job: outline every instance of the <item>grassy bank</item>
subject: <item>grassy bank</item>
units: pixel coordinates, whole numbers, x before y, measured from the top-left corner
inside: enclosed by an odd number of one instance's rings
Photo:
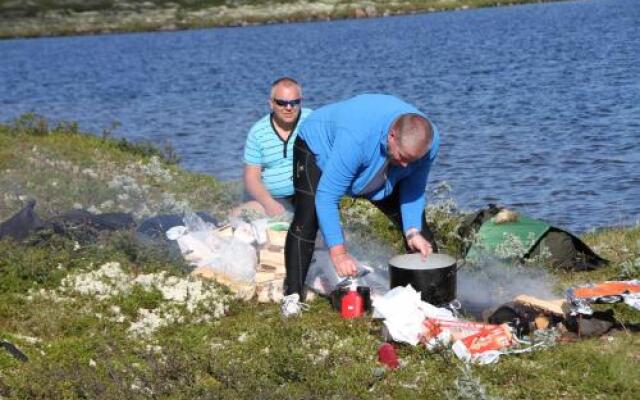
[[[94,212],[129,212],[139,218],[160,213],[180,212],[189,207],[220,215],[230,203],[233,190],[207,176],[187,173],[175,164],[176,157],[170,149],[158,150],[148,144],[143,143],[134,145],[128,142],[109,139],[108,130],[100,137],[80,133],[76,125],[64,123],[50,127],[46,120],[34,115],[25,115],[11,126],[0,126],[0,166],[3,170],[0,180],[3,194],[0,200],[0,218],[5,218],[29,197],[38,198],[38,211],[45,217],[67,210],[71,207],[88,209]]]
[[[121,32],[161,31],[224,26],[241,26],[259,24],[352,18],[365,18],[404,14],[540,2],[553,0],[371,0],[364,1],[356,0],[341,1],[335,0],[301,1],[271,0],[179,0],[169,1],[161,0],[133,1],[93,0],[89,1],[71,0],[37,0],[25,2],[10,0],[0,0],[0,38],[53,36]]]
[[[640,391],[640,335],[622,331],[605,337],[578,341],[537,352],[502,358],[497,365],[466,367],[450,353],[430,354],[421,348],[399,347],[401,369],[391,372],[380,368],[375,352],[382,341],[381,325],[369,319],[342,321],[321,298],[300,319],[282,320],[277,306],[235,301],[222,286],[198,283],[185,275],[181,262],[167,257],[161,250],[137,243],[131,232],[117,232],[86,244],[64,236],[34,237],[23,243],[0,241],[0,337],[15,344],[30,359],[23,363],[0,348],[0,397],[15,399],[124,399],[298,398],[434,398],[465,399],[496,398],[635,399]],[[163,212],[179,212],[187,208],[207,210],[222,219],[233,201],[227,186],[212,178],[190,173],[169,161],[176,159],[170,152],[80,133],[72,123],[52,127],[38,117],[28,116],[9,126],[0,125],[0,221],[17,211],[29,197],[37,199],[37,213],[46,217],[76,207],[91,208],[96,212],[127,211],[139,218]],[[553,272],[562,287],[591,280],[640,277],[640,226],[627,229],[608,229],[588,234],[583,238],[613,264],[603,270],[586,273]],[[382,218],[360,203],[347,203],[344,216],[359,233],[389,240],[397,240]],[[459,216],[450,214],[451,208],[445,201],[428,210],[440,226],[443,246],[455,246],[454,228]],[[640,323],[640,313],[618,305],[612,307],[619,321]],[[175,294],[181,286],[190,288],[185,298]]]

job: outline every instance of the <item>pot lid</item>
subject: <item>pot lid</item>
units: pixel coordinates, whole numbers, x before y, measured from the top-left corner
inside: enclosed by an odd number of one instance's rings
[[[422,259],[422,255],[419,253],[415,253],[411,254],[404,254],[393,257],[389,262],[390,266],[403,269],[416,270],[424,270],[445,268],[450,267],[454,267],[456,263],[456,259],[446,254],[436,253],[429,255],[426,259]]]

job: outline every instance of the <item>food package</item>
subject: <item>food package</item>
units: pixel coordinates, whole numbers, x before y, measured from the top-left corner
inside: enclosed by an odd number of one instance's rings
[[[453,352],[461,359],[468,362],[476,362],[481,364],[485,364],[495,362],[503,350],[512,346],[514,342],[512,332],[507,324],[488,326],[476,333],[457,340],[452,347]]]
[[[620,296],[624,294],[635,293],[640,293],[640,281],[634,280],[628,281],[607,281],[599,283],[570,288],[571,296],[572,298],[581,299],[596,299],[609,296]]]
[[[637,303],[633,300],[640,297],[640,281],[636,280],[631,280],[627,281],[608,281],[569,288],[567,291],[567,298],[571,305],[572,314],[581,314],[590,315],[594,312],[589,305],[593,303],[617,303],[623,301],[635,308]]]
[[[434,344],[434,340],[439,340],[442,344],[446,344],[447,340],[455,341],[479,332],[484,328],[496,326],[477,322],[472,322],[460,320],[452,320],[433,318],[426,318],[423,323],[423,329],[420,338],[420,342],[428,347]]]

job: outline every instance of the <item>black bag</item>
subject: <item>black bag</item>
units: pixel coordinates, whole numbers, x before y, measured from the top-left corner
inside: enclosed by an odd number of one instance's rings
[[[131,214],[125,213],[115,213],[93,214],[85,210],[73,210],[64,214],[54,217],[50,221],[55,233],[73,238],[82,243],[88,243],[96,240],[100,233],[132,229],[136,224]]]
[[[11,238],[16,241],[21,241],[23,240],[33,233],[41,229],[47,228],[49,225],[38,217],[34,210],[36,202],[35,200],[31,199],[22,209],[0,225],[0,240],[6,238]]]

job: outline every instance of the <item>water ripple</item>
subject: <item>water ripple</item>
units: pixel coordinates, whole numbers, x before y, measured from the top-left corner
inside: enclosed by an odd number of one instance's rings
[[[100,132],[117,120],[120,124],[114,135],[163,143],[170,139],[185,167],[226,179],[241,178],[243,144],[250,125],[267,112],[268,85],[276,76],[291,75],[303,81],[306,106],[315,107],[362,92],[380,91],[395,94],[413,103],[432,117],[442,132],[442,150],[431,176],[432,181],[449,181],[461,208],[470,210],[497,201],[577,231],[595,227],[640,220],[640,95],[639,8],[635,0],[603,0],[596,2],[563,2],[388,18],[159,33],[0,41],[0,105],[0,120],[10,120],[25,112],[35,111],[55,119],[77,120],[82,128]]]

